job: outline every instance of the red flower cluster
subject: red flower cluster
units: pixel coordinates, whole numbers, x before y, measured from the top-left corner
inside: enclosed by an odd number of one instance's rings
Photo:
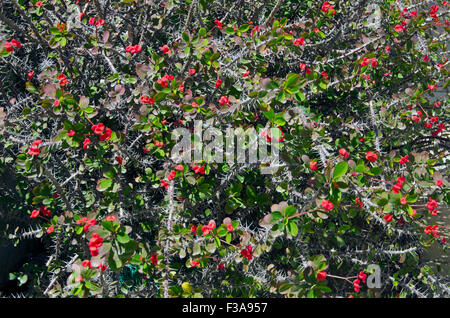
[[[355,292],[359,292],[361,287],[360,284],[362,279],[363,283],[367,282],[366,281],[366,279],[367,275],[362,271],[361,271],[358,276],[358,278],[353,281],[353,285],[354,289]]]
[[[19,48],[21,47],[21,43],[18,41],[14,39],[13,38],[10,42],[6,42],[4,47],[7,52],[12,52],[14,51],[14,47],[13,46],[17,47],[15,48]]]
[[[252,246],[250,245],[249,244],[246,248],[241,251],[241,255],[249,261],[252,259],[253,255],[252,250]]]
[[[441,187],[443,184],[443,180],[442,179],[438,179],[435,184],[436,186]]]
[[[400,161],[400,165],[401,163],[402,165],[407,163],[408,161],[409,163],[409,155],[405,155],[404,157],[401,157]]]
[[[318,170],[317,162],[315,161],[310,161],[309,164],[311,170]]]
[[[92,17],[88,19],[90,20],[88,21],[90,25],[92,25],[99,26],[104,25],[105,22],[106,21],[100,18],[99,17],[96,23],[95,18],[96,17]]]
[[[91,263],[89,260],[84,260],[83,262],[82,260],[82,265],[83,267],[87,267],[92,268]]]
[[[102,238],[96,233],[94,233],[91,238],[88,245],[92,256],[96,257],[99,253],[98,248],[102,246],[103,244],[103,238]]]
[[[152,254],[150,258],[150,260],[152,263],[152,264],[156,266],[158,263],[157,255],[156,254]]]
[[[97,220],[95,219],[90,219],[86,217],[84,217],[80,219],[75,222],[79,225],[80,225],[84,224],[84,228],[83,226],[84,232],[88,232],[90,227],[97,224]]]
[[[153,104],[155,100],[153,99],[155,98],[145,96],[141,96],[140,100],[142,104],[143,103],[147,103],[151,105]]]
[[[207,224],[209,225],[206,225],[202,226],[201,230],[202,230],[204,236],[209,234],[211,230],[212,231],[215,227],[216,225],[214,221],[212,220]]]
[[[30,218],[34,218],[38,217],[41,212],[43,216],[48,217],[51,215],[51,211],[45,206],[41,206],[40,210],[33,210],[30,216]]]
[[[173,80],[174,78],[174,76],[172,75],[168,75],[166,74],[165,76],[160,79],[157,80],[157,83],[161,85],[162,87],[166,87],[168,86],[168,82]]]
[[[376,161],[378,158],[377,154],[374,153],[369,151],[369,152],[366,153],[366,159],[372,162]]]
[[[200,167],[196,165],[192,167],[194,168],[193,169],[196,174],[198,174],[198,173],[203,175],[204,173],[205,175],[205,169],[202,165],[202,167]]]
[[[367,66],[370,62],[370,64],[372,67],[376,67],[378,64],[377,65],[377,60],[374,56],[374,58],[370,58],[364,57],[362,63],[361,61],[361,66]]]
[[[335,15],[336,11],[335,13],[334,6],[328,3],[330,2],[326,1],[325,1],[322,6],[322,11],[325,12],[329,12],[333,15]]]
[[[391,222],[393,218],[393,216],[389,214],[388,214],[384,216],[384,218],[387,222]]]
[[[60,80],[59,84],[61,85],[59,86],[64,86],[69,83],[65,75],[63,74],[59,74],[58,76],[57,74],[57,79]]]
[[[399,24],[395,26],[394,29],[395,31],[399,33],[403,31],[405,28],[403,25]]]
[[[89,138],[85,138],[85,140],[83,142],[83,149],[86,149],[87,147],[91,142]]]
[[[215,87],[220,87],[222,84],[222,82],[219,78],[215,83]]]
[[[191,267],[200,267],[200,262],[197,260],[192,260],[190,263]]]
[[[164,179],[162,181],[161,179],[160,185],[166,189],[170,186],[169,185]]]
[[[430,198],[429,197],[429,201],[427,203],[427,207],[429,211],[429,213],[430,213],[434,216],[438,215],[437,214],[437,201]]]
[[[113,131],[109,128],[106,128],[104,124],[103,123],[99,123],[97,124],[92,126],[91,129],[95,134],[100,135],[99,138],[100,142],[101,141],[109,140],[111,136],[112,132]],[[88,145],[90,143],[90,139],[89,141]]]
[[[294,45],[296,46],[303,45],[305,44],[305,40],[304,37],[301,37],[296,39],[293,42]]]
[[[441,131],[445,130],[446,127],[445,126],[442,122],[440,125],[439,123],[437,130],[435,130],[432,134],[433,137],[436,137]]]
[[[316,279],[319,281],[321,281],[325,280],[326,276],[327,276],[327,272],[324,270],[320,271],[316,276]]]
[[[339,154],[345,158],[346,160],[349,156],[349,154],[344,148],[340,148],[342,149],[339,149]]]
[[[400,177],[398,177],[397,180],[396,184],[393,186],[393,190],[392,191],[397,194],[402,189],[403,183],[405,180],[406,179],[402,176]]]
[[[226,105],[230,105],[230,101],[229,101],[228,97],[224,96],[221,96],[220,100],[219,98],[219,104],[223,106],[223,105],[228,104]]]
[[[333,203],[327,200],[323,200],[321,203],[322,206],[326,212],[327,212],[331,211],[334,207]]]
[[[220,21],[216,19],[215,21],[214,19],[214,22],[219,29],[222,29],[223,25]]]
[[[164,143],[156,140],[155,143],[154,141],[155,146],[159,147],[163,147],[164,145]]]
[[[434,237],[441,237],[439,236],[441,235],[437,234],[438,230],[438,225],[432,225],[434,226],[428,225],[430,226],[426,226],[424,230],[424,233],[429,234],[430,234]]]
[[[171,52],[171,51],[168,46],[169,45],[165,45],[159,48],[163,51],[164,54],[170,54]]]
[[[142,49],[143,48],[139,45],[137,44],[133,46],[127,46],[126,48],[126,52],[133,54],[138,53],[140,53]]]
[[[434,5],[430,7],[430,9],[429,16],[435,19],[437,19],[437,17],[436,13],[439,9],[440,8],[436,5]]]
[[[357,197],[355,200],[358,205],[359,205],[360,209],[363,209],[363,202]]]
[[[172,170],[169,174],[167,179],[170,181],[172,181],[174,178],[176,174],[176,171],[174,170]]]
[[[39,145],[42,144],[42,141],[38,139],[33,142],[32,146],[30,146],[28,153],[30,155],[39,155],[40,153]]]

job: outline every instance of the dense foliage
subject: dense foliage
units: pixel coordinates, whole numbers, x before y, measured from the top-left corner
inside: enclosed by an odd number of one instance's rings
[[[433,221],[450,200],[448,188],[448,96],[434,94],[448,87],[448,1],[340,0],[330,1],[270,0],[3,0],[0,5],[0,132],[0,198],[1,228],[4,238],[15,243],[34,237],[41,239],[46,248],[44,261],[27,265],[10,275],[28,286],[24,295],[31,297],[365,297],[428,297],[449,295],[448,282],[421,263],[422,252],[432,244],[447,245],[440,227]],[[209,162],[180,163],[170,154],[176,142],[171,133],[178,128],[194,129],[194,119],[219,129],[253,127],[268,140],[279,139],[280,161],[271,174],[262,174],[260,168],[269,163]],[[371,263],[381,268],[381,288],[368,288],[366,280],[374,272]]]

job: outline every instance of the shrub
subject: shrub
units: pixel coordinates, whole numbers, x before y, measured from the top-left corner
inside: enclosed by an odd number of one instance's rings
[[[448,88],[448,42],[447,1],[252,1],[214,0],[123,1],[4,0],[0,15],[2,33],[1,52],[0,165],[4,180],[1,196],[4,232],[14,243],[31,236],[41,238],[48,248],[45,261],[12,276],[33,282],[26,295],[38,297],[229,297],[425,297],[449,295],[446,282],[421,262],[423,251],[432,244],[447,245],[435,218],[442,206],[449,203],[447,174],[448,122],[448,96],[436,97],[436,91]],[[270,154],[279,153],[279,164],[238,162],[235,152],[227,152],[232,162],[212,162],[206,158],[187,163],[172,155],[177,142],[172,132],[184,128],[195,133],[193,140],[200,138],[195,119],[216,130],[252,128],[268,142],[279,141]],[[368,286],[370,274],[377,274],[371,263],[380,267],[381,289]],[[263,166],[273,173],[262,173]]]

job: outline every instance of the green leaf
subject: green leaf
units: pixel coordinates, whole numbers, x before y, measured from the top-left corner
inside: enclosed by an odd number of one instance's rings
[[[333,171],[333,181],[336,181],[346,173],[348,169],[348,163],[345,161],[341,161],[341,162],[337,164]]]
[[[291,235],[295,237],[296,235],[297,237],[298,232],[298,228],[296,224],[292,221],[288,223],[288,230]]]
[[[112,186],[112,179],[100,179],[97,184],[97,190],[101,192],[105,191],[106,190]]]
[[[116,237],[117,241],[122,244],[126,244],[130,241],[130,237],[127,234],[123,233],[118,233]]]

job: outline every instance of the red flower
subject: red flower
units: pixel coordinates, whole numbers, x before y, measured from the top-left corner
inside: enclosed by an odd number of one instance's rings
[[[18,41],[14,39],[12,39],[11,42],[11,44],[15,46],[16,48],[20,48],[21,47],[21,43]]]
[[[233,230],[233,226],[230,222],[230,224],[227,224],[227,230],[228,232],[232,232]]]
[[[328,79],[329,77],[328,73],[324,71],[322,71],[321,74],[325,79]]]
[[[51,211],[46,207],[45,206],[41,206],[40,211],[43,215],[44,216],[49,217],[51,215]]]
[[[171,181],[173,180],[176,174],[176,171],[174,170],[172,170],[168,176],[168,180]]]
[[[196,70],[194,69],[189,69],[189,73],[190,75],[194,75],[196,72]]]
[[[305,44],[305,40],[304,37],[301,37],[296,39],[293,42],[294,45],[296,46],[303,45]]]
[[[168,46],[169,45],[165,45],[159,48],[163,51],[164,54],[170,54],[171,52],[171,51]]]
[[[252,251],[252,246],[250,245],[249,244],[246,248],[241,251],[241,255],[249,261],[251,260],[253,256]]]
[[[405,197],[401,197],[400,202],[402,205],[406,205],[407,203],[407,201]]]
[[[219,263],[217,266],[217,267],[219,270],[224,271],[225,269],[225,265],[223,263]]]
[[[75,280],[77,282],[81,282],[83,279],[82,275],[80,275],[76,277]]]
[[[39,210],[33,210],[30,216],[30,218],[35,218],[39,216],[40,212]]]
[[[67,132],[67,136],[71,137],[74,136],[76,132],[74,130],[70,130]]]
[[[399,33],[403,31],[404,27],[405,26],[398,24],[400,25],[397,25],[394,27],[395,31]]]
[[[222,106],[226,104],[230,105],[229,99],[225,96],[221,96],[221,98],[219,100],[220,105],[222,105]]]
[[[111,216],[107,216],[106,219],[106,221],[108,221],[112,222],[116,220],[117,219],[116,216],[112,215]]]
[[[106,21],[100,18],[99,17],[97,23],[96,21],[96,26],[104,25],[105,22]]]
[[[378,158],[377,154],[374,153],[369,151],[369,152],[366,153],[366,159],[372,162],[376,161]]]
[[[216,20],[218,19],[214,20],[214,22],[219,29],[222,29],[223,24],[218,20]]]
[[[319,272],[316,277],[317,280],[321,281],[325,280],[326,276],[327,276],[327,272],[324,270],[323,270]]]
[[[354,289],[355,292],[359,292],[359,291],[361,287],[360,284],[359,286],[360,281],[361,280],[357,279],[353,281],[353,285]]]
[[[105,126],[103,123],[98,123],[100,124],[94,125],[91,127],[91,130],[95,132],[94,133],[98,135],[102,134],[103,130],[104,132]]]
[[[192,167],[194,168],[193,169],[196,174],[198,173],[203,174],[205,173],[205,169],[202,165],[202,167],[200,167],[196,165]]]
[[[407,163],[408,161],[409,163],[409,155],[405,155],[404,157],[401,157],[400,161],[400,165],[401,163],[402,165]]]
[[[196,234],[197,226],[193,225],[191,227],[191,231],[195,236]]]
[[[97,221],[96,219],[87,219],[86,217],[86,225],[85,223],[83,230],[84,228],[84,232],[88,232],[90,227],[94,225],[96,225]]]
[[[215,83],[215,87],[220,87],[222,84],[222,82],[219,78]]]
[[[40,154],[40,149],[33,145],[33,146],[30,147],[28,153],[30,155],[36,155],[36,156]]]
[[[384,216],[384,218],[387,222],[391,222],[393,218],[393,216],[389,214],[388,214]]]
[[[109,140],[111,138],[112,130],[110,128],[106,128],[105,133],[99,136],[99,140],[102,141]]]
[[[322,206],[325,210],[327,212],[331,211],[334,207],[333,203],[327,200],[323,200],[321,203]]]
[[[122,165],[123,161],[121,157],[122,156],[118,156],[114,159],[121,165]]]
[[[390,47],[389,46],[385,46],[385,52],[389,52],[390,51]]]
[[[309,164],[311,170],[318,170],[317,162],[315,161],[310,161]]]
[[[170,186],[169,185],[165,180],[161,180],[160,185],[166,189]]]
[[[82,266],[84,267],[88,267],[91,268],[91,264],[89,260],[85,260],[82,262]]]
[[[177,165],[175,168],[175,170],[180,171],[184,171],[184,166],[182,165]]]
[[[343,148],[339,149],[339,151],[340,155],[344,157],[345,159],[349,157],[349,153]]]
[[[86,149],[87,147],[91,142],[89,138],[86,138],[83,142],[83,149]]]
[[[94,25],[95,23],[95,19],[96,18],[92,17],[88,19],[90,20],[87,22],[91,25]]]
[[[194,260],[190,262],[190,266],[193,267],[200,267],[200,262],[196,260]]]
[[[41,7],[43,5],[42,1],[39,1],[35,3],[36,8],[37,7]]]
[[[27,74],[28,78],[28,81],[30,81],[34,74],[34,71],[32,71]]]
[[[442,186],[443,182],[441,179],[438,179],[435,184],[437,184],[435,185],[439,187]]]
[[[157,255],[156,254],[152,254],[150,258],[151,263],[156,266],[158,263]]]
[[[430,234],[435,237],[439,237],[439,234],[437,234],[439,227],[438,229],[438,225],[432,225],[434,226],[428,225],[430,226],[426,226],[424,230],[424,233],[429,234]]]

